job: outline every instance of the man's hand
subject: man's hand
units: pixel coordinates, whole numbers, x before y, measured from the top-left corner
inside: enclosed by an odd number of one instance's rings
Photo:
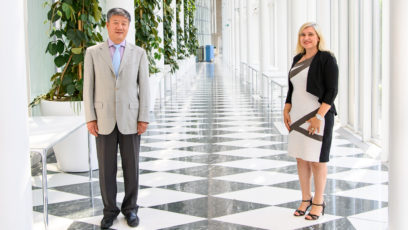
[[[148,124],[147,122],[138,122],[137,127],[137,129],[138,133],[136,134],[140,135],[144,133],[146,131]]]
[[[90,133],[96,137],[98,136],[98,130],[97,121],[95,120],[93,121],[87,122],[87,127]]]

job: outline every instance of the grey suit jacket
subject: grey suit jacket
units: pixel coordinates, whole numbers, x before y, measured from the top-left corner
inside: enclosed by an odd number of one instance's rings
[[[149,69],[147,56],[145,50],[126,41],[126,43],[117,78],[114,73],[109,48],[107,40],[106,42],[87,48],[84,63],[84,86],[83,93],[86,122],[96,120],[98,125],[99,134],[107,135],[112,132],[117,123],[119,131],[123,134],[132,134],[137,133],[137,122],[140,121],[148,122],[150,94],[149,81]]]

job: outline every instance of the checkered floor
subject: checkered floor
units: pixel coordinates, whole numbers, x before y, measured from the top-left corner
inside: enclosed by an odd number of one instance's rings
[[[243,229],[247,230],[264,229],[387,229],[388,176],[387,167],[377,160],[371,158],[360,149],[341,136],[335,126],[335,132],[325,196],[327,206],[325,215],[317,221],[308,221],[293,216],[293,211],[299,204],[301,197],[295,159],[286,155],[287,143],[287,134],[283,126],[279,99],[272,102],[252,95],[249,88],[237,77],[220,64],[203,63],[197,65],[197,72],[186,75],[183,80],[173,81],[173,94],[167,94],[161,105],[157,102],[147,134],[142,137],[140,164],[140,193],[138,201],[139,208],[140,225],[137,229]],[[100,196],[97,169],[92,182],[88,181],[87,173],[64,173],[58,170],[53,155],[48,158],[49,206],[50,229],[99,229],[103,206]],[[33,203],[34,229],[43,229],[42,212],[40,166],[35,166],[33,170]],[[118,206],[124,195],[122,171],[118,172]],[[124,218],[121,214],[111,229],[130,229],[126,224]]]

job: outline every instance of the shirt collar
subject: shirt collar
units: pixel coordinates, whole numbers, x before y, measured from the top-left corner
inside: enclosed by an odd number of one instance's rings
[[[116,44],[112,41],[110,40],[112,39],[108,38],[108,43],[109,47],[113,47],[112,46]],[[125,47],[126,43],[126,40],[125,40],[120,43],[121,47]]]

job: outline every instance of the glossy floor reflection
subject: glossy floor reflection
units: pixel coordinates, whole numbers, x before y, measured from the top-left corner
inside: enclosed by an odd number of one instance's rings
[[[157,99],[156,105],[148,131],[142,138],[140,165],[140,192],[138,203],[140,207],[139,214],[141,221],[138,229],[228,229],[244,230],[267,229],[386,229],[387,224],[388,186],[388,176],[387,167],[377,160],[371,158],[360,149],[344,138],[335,130],[331,158],[328,168],[329,172],[325,198],[327,205],[326,214],[317,221],[309,221],[292,216],[301,199],[295,159],[286,155],[286,131],[282,129],[281,104],[280,98],[272,100],[255,96],[243,79],[233,74],[220,64],[199,63],[196,72],[191,72],[182,78],[173,81],[173,86],[167,85],[165,98]],[[102,208],[98,180],[98,171],[94,171],[94,182],[88,182],[87,173],[63,173],[57,169],[54,157],[50,156],[48,160],[49,182],[49,201],[50,229],[99,229],[99,223],[102,217]],[[40,170],[38,164],[33,170],[33,212],[36,229],[43,229]],[[123,198],[123,176],[119,168],[118,177],[118,202]],[[123,217],[119,216],[111,229],[129,229]]]

